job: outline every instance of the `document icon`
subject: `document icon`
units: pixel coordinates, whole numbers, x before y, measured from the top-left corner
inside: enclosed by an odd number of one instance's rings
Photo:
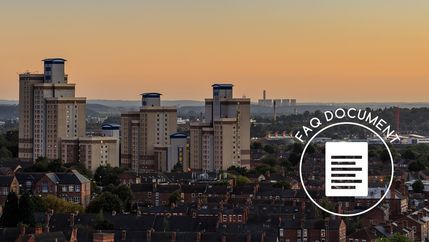
[[[368,194],[368,142],[326,142],[325,147],[325,195],[329,197],[350,197],[359,196],[366,197]]]

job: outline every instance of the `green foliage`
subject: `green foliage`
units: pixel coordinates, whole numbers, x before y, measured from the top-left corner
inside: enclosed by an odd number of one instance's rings
[[[293,165],[292,164],[288,159],[283,158],[281,159],[280,160],[280,165],[283,167],[287,170],[292,170]]]
[[[267,165],[272,167],[276,165],[277,161],[276,163],[276,158],[273,156],[267,156],[262,159],[262,163],[267,164]]]
[[[101,166],[97,168],[94,174],[94,178],[98,186],[106,186],[110,184],[117,185],[119,185],[120,181],[119,180],[119,176],[124,170],[123,168],[113,167],[112,168],[109,164],[106,166]]]
[[[417,154],[411,149],[407,148],[409,149],[407,149],[401,154],[402,158],[411,160],[415,160],[417,158]]]
[[[421,171],[425,169],[425,165],[423,164],[419,161],[413,161],[415,162],[411,162],[408,166],[408,170],[412,172],[416,172]]]
[[[299,164],[300,160],[300,158],[301,154],[299,153],[300,154],[293,152],[289,154],[289,158],[288,158],[292,165],[295,166]]]
[[[242,167],[236,166],[232,165],[234,166],[231,166],[226,170],[230,173],[236,175],[246,175],[248,172],[246,167]]]
[[[412,185],[413,191],[417,193],[421,193],[423,192],[425,187],[424,186],[423,182],[419,179],[420,180],[416,180]]]
[[[270,173],[275,171],[274,168],[271,167],[266,165],[260,165],[255,168],[255,172],[259,175],[264,175],[268,172],[270,172]]]
[[[118,196],[121,201],[121,205],[123,209],[128,210],[130,210],[129,209],[131,205],[131,201],[133,198],[133,194],[131,190],[128,186],[124,185],[120,185],[115,187],[113,184],[110,184],[103,189],[103,191],[108,192],[109,192]]]
[[[259,142],[253,142],[251,145],[251,149],[256,150],[262,149],[262,144]]]
[[[5,133],[0,133],[0,162],[4,162],[12,160],[12,159],[17,157],[18,153],[18,131],[16,130],[10,130],[12,131],[8,131]]]
[[[270,145],[269,146],[268,144],[264,146],[264,151],[269,154],[273,154],[276,153],[276,150],[274,146]]]
[[[28,193],[25,193],[20,197],[19,202],[19,206],[18,216],[19,222],[27,225],[34,226],[35,222],[35,218],[34,215],[35,209],[34,204],[31,197],[30,197]]]
[[[66,170],[67,169],[63,167],[60,160],[57,160],[49,161],[48,158],[44,157],[38,157],[36,160],[34,165],[25,169],[25,171],[30,172],[65,172]]]
[[[86,209],[87,213],[98,213],[102,210],[103,211],[110,212],[114,211],[119,212],[122,210],[122,203],[120,199],[117,195],[113,194],[110,192],[103,192],[91,201]]]
[[[7,197],[7,199],[4,206],[3,213],[0,219],[0,225],[4,227],[16,227],[18,223],[18,217],[17,215],[19,212],[18,198],[16,193],[12,192],[10,192]]]
[[[176,204],[177,204],[177,202],[181,200],[181,197],[179,191],[176,191],[172,193],[169,197],[169,205]]]
[[[249,184],[251,182],[250,179],[245,176],[239,175],[235,177],[236,185],[242,185]]]
[[[83,212],[84,210],[82,206],[81,205],[72,203],[57,197],[53,195],[49,195],[45,196],[34,196],[32,197],[32,201],[37,212],[45,212],[49,210],[47,209],[52,209],[57,213],[66,213]]]
[[[183,172],[183,164],[181,162],[177,162],[174,166],[172,170],[172,172]]]
[[[390,238],[381,238],[377,239],[377,242],[412,242],[412,240],[408,239],[408,238],[402,235],[396,233]]]

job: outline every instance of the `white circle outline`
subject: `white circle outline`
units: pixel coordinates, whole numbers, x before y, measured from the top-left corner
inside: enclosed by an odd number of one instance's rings
[[[302,152],[300,160],[299,169],[300,180],[304,190],[307,195],[312,202],[318,207],[324,211],[333,215],[344,217],[351,217],[361,215],[370,211],[380,204],[384,199],[390,189],[393,182],[394,172],[394,164],[392,155],[390,150],[387,144],[381,136],[376,132],[372,129],[362,124],[354,122],[341,122],[337,123],[331,124],[323,128],[310,138],[310,139],[306,144]],[[348,214],[344,214],[333,212],[323,207],[316,202],[311,196],[307,190],[304,183],[302,176],[302,164],[305,152],[308,146],[312,141],[315,137],[325,130],[332,127],[338,126],[341,125],[353,125],[362,127],[372,132],[382,141],[386,148],[389,154],[391,162],[391,176],[390,180],[389,185],[386,191],[379,201],[369,208],[363,211],[356,213]]]

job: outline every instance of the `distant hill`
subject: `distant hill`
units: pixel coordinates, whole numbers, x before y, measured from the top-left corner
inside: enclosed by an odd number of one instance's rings
[[[317,110],[323,111],[335,109],[339,107],[349,107],[364,108],[368,107],[372,109],[395,107],[395,106],[403,108],[412,108],[429,107],[429,103],[301,103],[294,107],[278,107],[276,111],[278,115],[298,113],[302,113],[306,111],[313,112]],[[137,100],[87,100],[87,116],[114,116],[126,111],[136,110],[140,107],[141,102]],[[182,100],[167,100],[162,102],[163,105],[170,106],[176,106],[178,109],[178,115],[183,117],[186,116],[190,116],[199,117],[204,111],[204,101]],[[15,119],[18,117],[18,102],[15,100],[0,100],[0,120]],[[251,111],[252,115],[270,116],[273,115],[273,107],[268,107],[260,106],[256,104],[251,104]]]
[[[121,107],[130,108],[134,107],[136,108],[140,107],[142,101],[138,100],[88,100],[87,103],[94,104],[98,104],[105,105],[113,107]],[[171,106],[183,107],[184,106],[200,106],[204,105],[204,101],[184,100],[164,100],[163,102],[162,100],[162,105]]]

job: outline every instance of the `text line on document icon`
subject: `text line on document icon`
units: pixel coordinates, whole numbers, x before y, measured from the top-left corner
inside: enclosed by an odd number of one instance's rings
[[[343,197],[368,196],[368,142],[325,142],[325,195],[329,197]]]

